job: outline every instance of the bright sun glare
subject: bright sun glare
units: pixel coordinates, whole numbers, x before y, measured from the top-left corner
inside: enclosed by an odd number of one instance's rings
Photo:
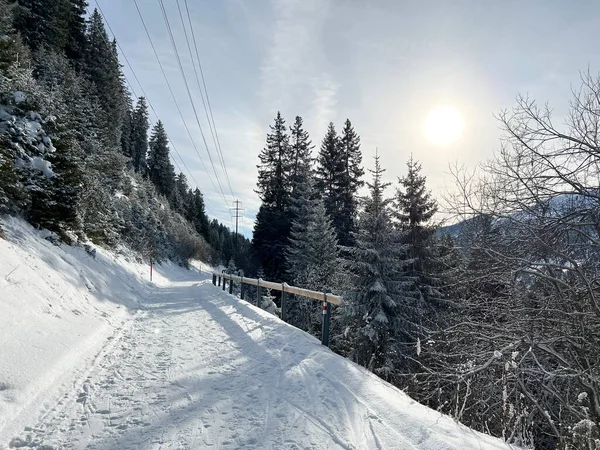
[[[460,113],[451,107],[437,107],[430,112],[425,120],[423,127],[424,133],[427,139],[436,145],[445,146],[455,142],[460,136],[464,128],[464,123]]]

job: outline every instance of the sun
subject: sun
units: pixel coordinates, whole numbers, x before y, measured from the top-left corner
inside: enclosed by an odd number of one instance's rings
[[[446,146],[456,141],[462,134],[464,127],[464,123],[462,117],[458,111],[451,107],[444,106],[438,107],[430,111],[423,124],[423,130],[426,138],[433,143],[440,146]]]

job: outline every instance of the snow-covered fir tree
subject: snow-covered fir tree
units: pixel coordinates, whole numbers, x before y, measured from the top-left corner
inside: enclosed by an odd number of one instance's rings
[[[95,9],[88,21],[87,34],[86,54],[84,70],[96,88],[95,93],[101,108],[98,120],[102,130],[102,137],[107,146],[117,148],[121,142],[121,131],[127,106],[124,82],[118,59],[116,43],[109,40],[100,13]]]
[[[353,232],[355,228],[358,189],[363,185],[361,178],[364,172],[361,166],[362,160],[360,149],[360,140],[349,120],[346,120],[342,135],[338,136],[333,123],[329,124],[327,132],[322,142],[317,160],[317,187],[323,196],[327,213],[331,217],[341,245],[349,246],[353,245]]]
[[[296,186],[305,182],[307,178],[312,178],[313,175],[312,170],[313,159],[311,153],[313,146],[308,133],[303,126],[303,118],[297,115],[293,125],[290,129],[290,171],[289,180],[292,196]]]
[[[122,131],[121,136],[121,150],[124,155],[130,159],[130,164],[132,165],[131,159],[133,154],[133,116],[134,112],[131,98],[127,95],[126,102],[126,106],[124,115]]]
[[[286,250],[287,267],[292,284],[306,288],[319,291],[332,290],[339,285],[340,264],[336,233],[326,212],[321,198],[316,194],[309,178],[303,183],[296,186],[293,209],[294,220],[291,227],[289,246]],[[314,301],[298,298],[293,295],[288,304],[286,315],[291,323],[314,334],[319,333],[322,313]]]
[[[341,205],[339,213],[339,226],[337,227],[340,243],[343,245],[352,245],[357,216],[358,196],[358,190],[365,184],[361,177],[365,174],[362,165],[362,155],[360,149],[360,139],[358,135],[355,131],[349,119],[347,119],[344,125],[339,141],[340,150],[343,158],[344,168],[343,176],[340,182],[340,201]]]
[[[190,195],[187,179],[183,173],[180,173],[175,176],[175,180],[174,189],[172,194],[169,200],[173,208],[180,212],[183,216],[187,217],[189,213],[189,193]]]
[[[125,129],[130,135],[130,156],[132,161],[132,165],[135,171],[145,174],[148,169],[147,158],[150,159],[150,155],[148,155],[148,149],[149,145],[148,138],[148,131],[149,123],[147,102],[144,97],[139,97],[136,107],[132,114],[130,130]],[[156,132],[158,124],[157,122],[153,131]],[[162,132],[164,132],[164,128],[161,123]]]
[[[159,193],[169,199],[173,195],[175,188],[175,175],[174,168],[169,157],[169,151],[167,135],[162,122],[159,120],[153,128],[151,137],[149,143],[149,150],[147,163],[148,167],[148,177],[155,185]]]
[[[43,46],[48,46],[58,50],[63,50],[66,44],[68,35],[66,20],[68,20],[68,12],[69,2],[65,0],[52,1],[36,0],[22,0],[17,3],[14,13],[14,23],[17,29],[23,38],[24,42],[34,51]]]
[[[345,300],[340,312],[342,322],[346,327],[344,332],[348,341],[345,345],[349,352],[350,358],[386,379],[392,380],[399,361],[400,346],[411,333],[411,324],[405,310],[412,300],[407,294],[407,279],[404,273],[407,263],[405,256],[406,249],[401,243],[401,235],[394,227],[392,221],[391,200],[384,197],[384,190],[390,185],[382,181],[383,172],[377,155],[375,159],[375,169],[371,171],[373,178],[372,183],[367,183],[370,194],[363,201],[363,211],[358,222],[358,231],[355,235],[356,246],[345,249],[348,254],[349,275],[353,278],[351,286],[344,295]]]
[[[193,192],[191,196],[189,208],[189,219],[199,234],[203,236],[208,240],[209,238],[209,226],[208,219],[206,215],[204,199],[200,190],[197,187]]]
[[[316,176],[317,180],[316,187],[323,197],[328,214],[332,217],[338,210],[338,182],[344,171],[344,163],[340,151],[339,139],[334,124],[330,122],[325,136],[322,141],[317,158]]]
[[[406,275],[414,280],[414,290],[425,302],[432,301],[440,295],[436,287],[436,281],[433,275],[435,262],[435,243],[434,236],[436,228],[430,222],[437,209],[437,204],[426,187],[426,177],[421,174],[422,165],[411,156],[407,163],[407,172],[406,176],[399,178],[399,186],[396,191],[395,206],[395,216],[398,222],[398,227],[405,235],[403,242],[407,247],[407,256],[411,261],[406,271]]]
[[[282,280],[285,275],[284,265],[285,261],[284,254],[289,234],[290,224],[290,218],[289,214],[291,185],[289,177],[291,165],[289,138],[285,122],[279,112],[275,119],[274,125],[270,126],[271,132],[267,134],[266,146],[259,155],[260,163],[258,170],[257,192],[262,202],[256,217],[253,236],[253,248],[258,260],[258,264],[262,266],[269,280]]]
[[[23,45],[21,36],[14,27],[14,13],[15,3],[8,0],[0,0],[0,36],[3,36],[0,40],[0,71],[6,71],[18,60],[19,56],[23,60],[28,61],[28,56],[27,46]]]

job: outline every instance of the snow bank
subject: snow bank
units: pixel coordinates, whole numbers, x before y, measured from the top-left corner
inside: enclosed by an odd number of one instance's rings
[[[1,223],[6,239],[0,239],[0,443],[8,440],[41,413],[52,408],[57,399],[72,386],[72,381],[94,357],[107,338],[113,334],[116,327],[127,319],[131,311],[137,309],[139,300],[149,293],[153,286],[148,281],[148,268],[120,256],[116,257],[97,248],[95,259],[81,248],[64,246],[58,247],[43,238],[49,233],[35,230],[23,221],[6,217]],[[158,269],[154,280],[159,284],[165,280]]]
[[[475,431],[415,401],[398,389],[370,372],[322,346],[316,338],[283,322],[272,315],[207,284],[200,289],[213,290],[202,297],[206,300],[203,308],[225,331],[223,341],[233,342],[237,350],[210,390],[234,392],[229,399],[221,396],[218,411],[240,410],[248,424],[255,423],[255,429],[239,420],[231,428],[231,436],[227,436],[221,428],[221,448],[280,448],[343,449],[496,450],[514,448],[500,440]],[[212,324],[200,322],[201,326],[211,328]],[[218,335],[212,335],[214,341],[221,341]],[[245,403],[244,396],[250,397],[250,403]],[[210,382],[208,376],[202,383]]]

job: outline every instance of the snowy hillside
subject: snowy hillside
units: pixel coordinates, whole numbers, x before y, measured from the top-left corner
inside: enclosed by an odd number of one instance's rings
[[[315,338],[246,303],[213,287],[207,275],[170,266],[157,267],[153,284],[148,281],[147,267],[98,250],[95,259],[82,249],[54,246],[26,224],[13,219],[4,223],[7,239],[0,242],[0,448],[17,447],[95,449],[253,448],[428,449],[501,449],[510,448],[500,441],[475,432],[415,402],[395,388],[360,367],[322,347]]]

